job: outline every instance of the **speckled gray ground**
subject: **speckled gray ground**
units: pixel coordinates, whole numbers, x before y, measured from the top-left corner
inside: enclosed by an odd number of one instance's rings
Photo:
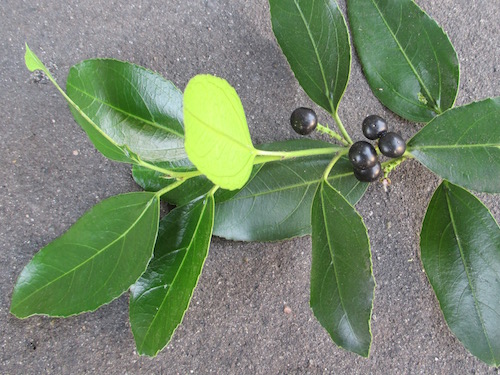
[[[374,267],[377,285],[372,328],[374,337],[370,359],[364,359],[337,348],[313,317],[308,305],[310,237],[278,243],[237,243],[215,238],[190,309],[169,347],[153,359],[137,356],[128,322],[128,296],[124,296],[94,313],[63,320],[36,317],[21,321],[7,313],[12,289],[19,272],[39,248],[56,238],[94,204],[111,195],[138,189],[132,180],[129,166],[105,160],[94,148],[73,120],[64,100],[51,85],[35,83],[23,63],[24,45],[26,41],[63,84],[70,66],[86,58],[109,57],[132,61],[161,73],[183,89],[191,75],[207,71],[227,78],[239,93],[245,106],[253,140],[258,143],[294,137],[286,122],[290,113],[297,105],[311,105],[294,78],[271,33],[267,1],[223,0],[140,0],[136,1],[54,0],[36,1],[0,0],[0,85],[1,162],[0,239],[0,374],[154,373],[159,374],[213,373],[230,374],[495,374],[499,372],[472,357],[448,331],[419,260],[418,237],[424,210],[439,180],[416,162],[407,162],[394,173],[392,189],[387,196],[380,185],[373,184],[358,206],[371,235]],[[447,30],[460,58],[462,75],[457,105],[499,94],[499,1],[457,0],[418,0],[419,4]],[[355,59],[351,79],[339,113],[350,130],[360,137],[359,124],[368,113],[384,114],[407,139],[420,127],[401,120],[382,107],[372,96]],[[499,197],[481,195],[498,220],[500,213]],[[284,306],[291,308],[291,314],[284,314]]]

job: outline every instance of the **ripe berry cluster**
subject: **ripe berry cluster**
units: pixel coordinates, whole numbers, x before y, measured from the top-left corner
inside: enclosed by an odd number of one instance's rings
[[[406,149],[406,143],[399,134],[393,132],[389,132],[386,120],[376,115],[370,115],[362,122],[362,130],[365,137],[371,140],[378,140],[378,147],[381,153],[388,157],[394,158],[402,156]],[[382,172],[382,168],[377,156],[376,150],[369,142],[363,141],[358,141],[353,144],[349,151],[349,157],[354,169],[354,174],[357,179],[364,182],[371,182],[377,180]]]
[[[402,137],[396,133],[388,131],[388,126],[386,120],[376,115],[370,115],[363,120],[362,127],[363,133],[368,140],[378,140],[378,147],[381,153],[386,156],[392,158],[396,158],[402,156],[406,149],[406,144]],[[349,148],[349,157],[354,169],[354,174],[357,179],[364,182],[371,182],[377,180],[382,172],[381,164],[378,159],[377,153],[373,145],[365,141],[357,141]],[[306,135],[315,130],[318,124],[316,114],[311,108],[299,107],[293,111],[290,120],[292,128],[300,135]]]

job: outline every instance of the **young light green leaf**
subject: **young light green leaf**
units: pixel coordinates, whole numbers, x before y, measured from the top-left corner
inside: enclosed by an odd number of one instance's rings
[[[496,97],[452,109],[437,117],[428,124],[408,142],[408,151],[425,166],[444,179],[466,188],[482,192],[500,193],[500,125],[500,97]]]
[[[209,75],[198,75],[190,80],[184,92],[184,115],[186,139],[185,146],[188,156],[192,163],[215,184],[225,189],[234,190],[242,187],[247,181],[251,173],[254,159],[258,151],[253,147],[242,104],[235,90],[225,80]]]
[[[435,115],[453,107],[458,90],[459,76],[459,62],[453,46],[444,31],[412,0],[347,0],[348,14],[354,43],[364,71],[365,76],[375,96],[387,107],[402,117],[416,122],[429,122]]]
[[[312,227],[312,255],[310,304],[315,316],[337,345],[345,349],[367,357],[369,353],[372,337],[370,329],[370,324],[375,285],[372,269],[370,247],[366,228],[361,217],[345,198],[327,182],[323,181],[319,185],[313,200],[311,219]]]
[[[239,191],[235,194],[229,195],[225,192],[216,193],[216,206],[214,235],[234,240],[245,241],[275,241],[311,234],[311,226],[310,213],[314,193],[333,154],[326,154],[311,157],[307,157],[267,163],[261,167],[257,174]],[[329,182],[344,195],[351,204],[355,204],[363,195],[367,188],[368,184],[359,182],[353,175],[352,165],[347,158],[342,158],[335,165],[329,176]],[[326,146],[323,142],[307,140],[279,142],[258,147],[268,150],[295,150],[299,147],[312,148],[320,148]]]
[[[185,167],[191,165],[184,150],[184,136],[182,106],[182,94],[173,84],[157,74],[137,65],[111,59],[93,59],[83,61],[70,69],[67,81],[67,93],[76,105],[91,119],[91,123],[76,110],[72,108],[75,119],[87,132],[92,141],[98,145],[102,137],[95,137],[93,123],[117,145],[126,146],[142,160],[153,162],[163,161],[168,170]]]
[[[487,208],[475,197],[465,190],[448,182],[444,181],[436,191],[430,202],[422,227],[420,247],[423,266],[436,295],[449,328],[471,353],[486,363],[495,367],[500,366],[500,228]]]
[[[147,270],[131,288],[130,307],[130,321],[135,340],[138,353],[154,356],[169,342],[176,328],[181,322],[188,307],[208,252],[213,227],[214,201],[213,196],[209,194],[198,199],[184,206],[176,208],[167,214],[160,223],[160,230],[154,253],[154,257],[150,263]]]
[[[102,201],[81,217],[68,231],[39,251],[21,273],[14,289],[10,312],[21,319],[36,314],[63,317],[94,310],[118,297],[132,285],[144,271],[152,255],[158,229],[159,213],[159,199],[155,193],[138,192],[115,196]]]
[[[278,0],[270,0],[271,19],[273,31],[282,50],[297,80],[309,97],[316,103],[330,113],[336,113],[340,101],[344,93],[349,78],[351,55],[349,39],[346,23],[340,10],[335,0],[321,0],[317,1],[299,0],[286,1]]]

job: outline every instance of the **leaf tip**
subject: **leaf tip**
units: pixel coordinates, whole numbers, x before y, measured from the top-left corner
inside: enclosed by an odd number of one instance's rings
[[[25,319],[31,316],[36,314],[37,313],[33,313],[27,312],[20,307],[19,304],[14,305],[15,301],[11,301],[11,305],[9,309],[10,314],[11,314],[18,319]]]
[[[28,69],[32,72],[41,68],[39,68],[36,60],[38,60],[33,52],[32,52],[27,43],[25,43],[25,47],[26,49],[24,59],[25,57],[25,64]]]

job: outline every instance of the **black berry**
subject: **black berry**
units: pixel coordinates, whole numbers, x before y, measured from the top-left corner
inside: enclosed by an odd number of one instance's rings
[[[371,182],[377,180],[381,174],[382,169],[381,166],[380,162],[377,161],[375,165],[370,168],[364,169],[360,169],[354,168],[354,175],[359,181],[366,182]]]
[[[292,127],[298,134],[305,135],[309,134],[316,128],[317,124],[317,117],[315,113],[312,109],[303,107],[299,107],[293,111],[291,116],[290,121]]]
[[[370,143],[363,141],[358,141],[351,146],[349,150],[349,158],[352,164],[355,169],[367,169],[373,167],[378,161],[377,154],[375,149]]]
[[[388,132],[382,136],[379,140],[378,144],[380,152],[384,155],[393,158],[399,157],[403,155],[406,149],[406,144],[402,137],[398,134],[393,132]]]
[[[388,131],[388,126],[386,120],[379,116],[375,115],[370,115],[363,120],[362,126],[362,130],[365,137],[371,140],[374,140],[381,137],[385,133]]]

